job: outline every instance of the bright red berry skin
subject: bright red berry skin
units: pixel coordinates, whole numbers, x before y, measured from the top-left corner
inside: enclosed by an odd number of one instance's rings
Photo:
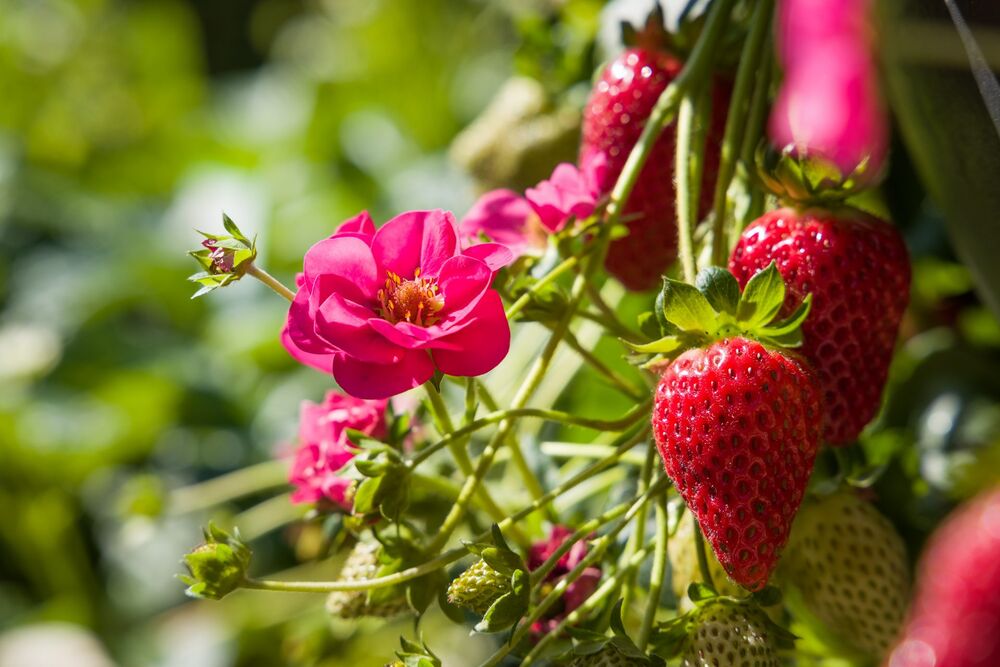
[[[608,65],[595,85],[584,111],[582,132],[581,163],[600,151],[606,155],[608,168],[600,188],[605,194],[611,191],[660,94],[677,75],[683,65],[667,53],[633,47],[625,51]],[[662,274],[677,257],[674,174],[676,131],[672,125],[662,132],[639,176],[621,218],[629,227],[629,235],[611,243],[605,263],[607,270],[631,290],[644,290],[660,284]],[[717,83],[713,91],[712,122],[707,135],[703,181],[699,209],[703,213],[709,211],[719,163],[719,145],[724,129],[729,97],[729,84]]]
[[[733,581],[752,591],[764,587],[789,536],[790,527],[801,502],[818,451],[821,422],[819,391],[812,371],[801,359],[737,336],[684,352],[665,369],[657,388],[652,418],[653,433],[667,473],[698,521],[719,561]]]
[[[792,311],[809,292],[813,295],[812,309],[802,328],[803,344],[798,351],[812,363],[818,373],[825,411],[824,440],[833,445],[851,444],[878,412],[901,320],[909,298],[910,264],[903,238],[890,223],[851,208],[835,212],[818,209],[797,210],[785,208],[764,214],[743,232],[732,254],[728,267],[742,286],[757,272],[775,261],[787,287],[785,313]]]
[[[957,510],[932,536],[919,566],[916,594],[903,637],[887,662],[890,667],[994,667],[1000,664],[1000,537],[1000,488],[980,496]]]

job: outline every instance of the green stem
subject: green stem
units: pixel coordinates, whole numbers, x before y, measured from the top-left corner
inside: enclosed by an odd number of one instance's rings
[[[760,68],[760,54],[771,24],[773,0],[758,0],[752,16],[750,33],[742,49],[721,148],[720,160],[713,201],[713,212],[712,261],[714,265],[725,266],[728,259],[729,248],[726,232],[727,194],[742,144],[753,80]]]
[[[266,285],[278,294],[286,299],[290,302],[294,301],[295,293],[263,269],[259,267],[252,261],[246,270],[246,274],[252,276]]]
[[[587,297],[599,311],[602,317],[598,318],[587,317],[603,325],[616,335],[621,338],[631,341],[635,341],[639,340],[639,336],[619,319],[617,314],[614,310],[604,299],[599,289],[589,281],[587,287]],[[589,316],[589,313],[580,313],[584,316]]]
[[[645,493],[636,499],[622,518],[604,535],[593,542],[591,548],[578,565],[561,579],[526,618],[522,620],[506,644],[483,663],[481,667],[491,667],[500,663],[524,638],[533,624],[543,616],[563,595],[568,587],[578,579],[588,567],[599,561],[624,527],[629,524],[642,506],[652,498],[661,493],[665,492],[669,485],[666,476]]]
[[[694,528],[693,538],[695,541],[696,552],[699,569],[702,582],[708,585],[714,589],[714,583],[711,574],[707,558],[706,546],[704,537],[699,523],[696,517],[692,517]]]
[[[625,562],[637,551],[642,547],[645,539],[645,530],[647,515],[647,506],[643,505],[638,515],[634,530],[622,554],[620,564]],[[649,488],[652,478],[656,449],[650,445],[647,449],[646,457],[641,471],[637,490],[640,495]],[[629,576],[624,583],[622,610],[623,618],[627,617],[630,608],[634,585],[634,577]]]
[[[522,309],[530,303],[535,294],[536,294],[550,284],[556,279],[568,271],[577,266],[580,260],[579,256],[573,256],[565,260],[555,267],[536,282],[525,292],[507,309],[506,314],[507,319],[509,320],[516,316]]]
[[[337,591],[361,591],[390,586],[414,579],[444,567],[469,554],[465,547],[459,547],[442,553],[438,556],[424,563],[393,574],[366,580],[301,582],[249,579],[241,585],[246,588],[289,592],[322,593]],[[565,482],[557,486],[540,498],[499,523],[500,530],[504,530],[543,507],[558,497],[613,465],[645,435],[646,425],[637,424],[617,438],[613,444],[616,448],[611,455],[593,464]],[[488,531],[473,538],[472,542],[481,542],[491,539]]]
[[[568,346],[574,350],[582,359],[616,388],[630,398],[636,401],[641,401],[647,398],[647,392],[636,387],[615,370],[608,366],[591,352],[582,346],[571,331],[566,331],[565,340]]]
[[[169,495],[167,505],[168,511],[173,514],[182,514],[207,509],[220,504],[263,491],[288,485],[288,461],[280,459],[275,459],[246,467],[211,479],[174,490]]]
[[[655,508],[656,520],[655,552],[653,560],[651,575],[645,611],[636,640],[637,646],[641,651],[645,651],[660,602],[660,596],[665,577],[667,558],[668,527],[666,501],[666,496],[661,496],[657,501]]]
[[[242,535],[245,540],[254,540],[285,525],[303,518],[309,510],[305,506],[293,504],[290,499],[290,495],[286,493],[265,500],[241,512],[234,517],[233,524],[240,526]]]
[[[694,247],[694,229],[697,222],[705,152],[705,137],[709,120],[711,98],[709,86],[704,86],[698,91],[692,91],[682,99],[678,113],[675,163],[676,187],[676,202],[679,255],[685,281],[693,285],[697,272],[697,265]]]
[[[542,484],[525,458],[520,441],[516,433],[512,431],[508,437],[508,449],[512,460],[533,499],[541,498],[545,492]],[[495,413],[498,411],[498,404],[490,391],[483,382],[476,380],[485,407]],[[550,505],[546,507],[547,517],[555,523],[559,522],[553,507]]]
[[[567,628],[577,624],[586,619],[619,587],[625,578],[632,576],[640,565],[649,555],[652,548],[647,546],[633,554],[615,574],[604,581],[591,595],[587,600],[569,614],[551,631],[543,637],[524,658],[519,666],[524,667],[532,664],[545,650],[549,645],[563,634]]]
[[[629,155],[611,194],[606,213],[606,224],[611,225],[618,222],[625,204],[635,185],[637,179],[662,130],[673,121],[683,94],[692,83],[700,81],[711,67],[718,42],[724,32],[735,0],[717,0],[709,11],[704,28],[682,71],[662,92],[648,118],[639,139]]]
[[[488,414],[446,435],[440,440],[422,449],[413,456],[409,463],[410,467],[415,467],[445,446],[452,440],[460,438],[493,424],[506,422],[527,417],[538,418],[570,425],[580,426],[599,431],[619,431],[629,426],[647,415],[652,401],[648,399],[634,407],[622,417],[616,420],[601,420],[583,417],[564,412],[539,408],[513,408]]]
[[[467,478],[474,474],[474,468],[465,448],[467,436],[455,438],[448,440],[447,436],[456,432],[448,410],[439,392],[432,382],[426,382],[424,386],[430,405],[439,429],[445,437],[444,441],[447,445],[463,475]],[[482,505],[495,521],[499,521],[506,517],[507,513],[493,500],[488,490],[484,487],[479,487],[476,493]],[[520,545],[526,545],[531,542],[519,527],[513,527],[512,536]]]
[[[741,160],[751,174],[755,168],[755,152],[764,131],[763,125],[770,95],[771,83],[777,75],[777,64],[770,37],[764,47],[763,62],[759,71],[753,99],[751,101],[749,117],[741,151]],[[737,239],[748,224],[763,214],[767,195],[762,188],[756,187],[750,190],[750,201],[743,216],[734,219],[734,228],[730,238]]]

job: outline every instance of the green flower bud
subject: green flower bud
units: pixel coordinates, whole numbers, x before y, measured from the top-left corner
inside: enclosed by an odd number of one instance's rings
[[[187,585],[186,594],[192,597],[206,599],[220,599],[241,586],[245,580],[251,557],[251,550],[241,541],[238,530],[234,529],[233,536],[209,523],[204,532],[206,541],[185,555],[183,562],[190,572],[190,576],[179,575],[180,579]]]

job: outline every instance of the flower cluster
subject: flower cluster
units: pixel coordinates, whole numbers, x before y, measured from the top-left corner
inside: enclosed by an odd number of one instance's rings
[[[300,410],[299,443],[289,475],[289,482],[296,487],[290,499],[295,503],[311,503],[328,502],[345,511],[350,511],[352,504],[351,491],[354,481],[343,474],[343,470],[353,459],[357,449],[347,436],[347,429],[353,429],[377,438],[383,436],[386,430],[385,417],[387,401],[357,399],[331,390],[320,404],[304,401]]]
[[[540,254],[545,248],[548,235],[563,230],[571,219],[585,219],[593,214],[600,198],[599,184],[604,181],[607,165],[603,153],[597,153],[592,159],[585,161],[582,169],[568,163],[563,163],[556,166],[550,178],[527,190],[523,196],[506,189],[490,191],[481,197],[460,223],[460,231],[465,241],[474,243],[482,236],[507,246],[516,257],[531,254]]]

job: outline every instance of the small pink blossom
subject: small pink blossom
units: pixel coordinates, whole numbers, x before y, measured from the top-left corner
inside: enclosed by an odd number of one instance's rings
[[[385,423],[386,400],[360,400],[331,390],[320,405],[305,400],[300,408],[299,443],[288,480],[296,487],[290,499],[295,503],[312,503],[328,501],[347,511],[352,508],[352,499],[348,497],[353,480],[343,475],[342,469],[349,464],[355,455],[356,449],[347,436],[346,429],[354,429],[375,437],[383,437],[386,428]]]
[[[550,632],[570,613],[580,606],[597,588],[601,575],[600,567],[587,567],[575,581],[567,587],[560,603],[552,607],[545,616],[534,623],[531,630],[533,636],[539,637]],[[534,543],[530,548],[526,562],[529,572],[539,568],[548,558],[552,556],[574,531],[566,526],[556,525],[551,528],[549,538],[543,541]],[[557,562],[555,566],[545,577],[542,586],[551,586],[579,565],[586,555],[588,550],[587,542],[583,540],[574,544]]]
[[[550,232],[560,231],[571,218],[582,219],[592,215],[600,198],[600,183],[604,180],[607,170],[607,161],[604,153],[595,153],[592,158],[585,160],[582,169],[568,163],[558,164],[549,179],[526,191],[525,197],[539,218],[543,226]]]
[[[509,348],[510,331],[499,294],[490,288],[495,272],[512,260],[512,253],[503,245],[485,242],[460,251],[453,214],[440,210],[408,212],[395,217],[377,230],[366,212],[344,223],[333,236],[314,245],[304,256],[304,267],[281,340],[296,360],[332,374],[342,389],[354,397],[371,399],[386,398],[425,383],[437,371],[456,376],[475,376],[488,372],[503,359]]]
[[[540,255],[545,249],[548,231],[541,227],[540,222],[526,199],[511,190],[501,189],[488,192],[479,198],[459,224],[459,231],[465,245],[473,245],[481,242],[481,235],[508,248],[515,258],[531,254]]]
[[[864,182],[871,186],[881,174],[887,153],[889,131],[886,113],[878,88],[878,79],[871,38],[870,0],[782,0],[779,10],[778,49],[785,72],[785,78],[770,117],[769,134],[774,144],[781,148],[792,146],[799,156],[811,155],[831,160],[846,177],[867,159]]]

